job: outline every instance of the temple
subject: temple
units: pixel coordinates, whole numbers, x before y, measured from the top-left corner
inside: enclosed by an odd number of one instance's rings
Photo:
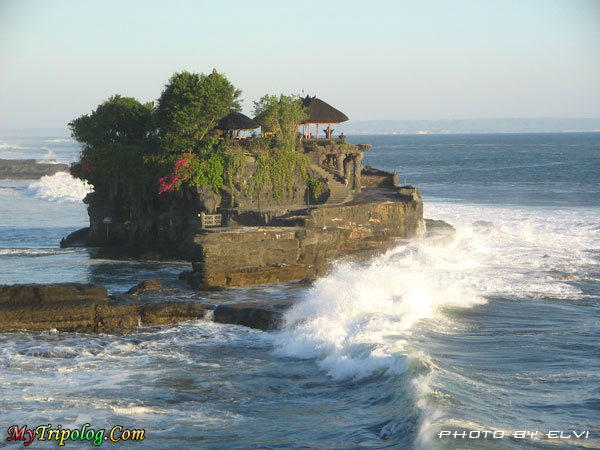
[[[247,139],[246,131],[255,129],[260,126],[256,121],[239,112],[232,112],[219,121],[217,129],[222,132],[221,135],[225,137],[229,137],[235,139]]]
[[[325,138],[330,139],[332,138],[333,129],[331,127],[332,124],[337,124],[349,120],[347,116],[343,113],[317,97],[306,96],[306,97],[302,99],[302,104],[308,116],[308,117],[303,123],[303,136],[305,139],[309,139],[313,137],[310,130],[310,125],[315,125],[315,138],[319,138],[319,125],[327,125],[326,130],[324,128]]]
[[[325,203],[342,203],[352,198],[352,192],[360,192],[362,188],[361,175],[363,171],[363,155],[371,146],[367,144],[354,145],[346,142],[345,137],[342,132],[337,138],[333,136],[334,129],[330,126],[349,120],[347,115],[317,97],[306,96],[301,101],[308,117],[301,123],[298,135],[297,150],[307,154],[314,169],[327,184],[330,193]],[[248,140],[245,131],[260,128],[260,117],[252,119],[239,112],[233,112],[219,122],[218,128],[225,139]],[[319,125],[322,125],[323,136],[319,136]],[[270,131],[262,130],[262,135],[268,135]],[[246,143],[246,148],[251,150],[251,143]]]
[[[348,120],[347,116],[343,113],[319,98],[307,96],[302,101],[308,115],[302,126],[303,130],[301,142],[302,147],[313,163],[323,168],[334,176],[334,181],[342,182],[349,189],[361,192],[361,181],[362,163],[364,151],[368,150],[371,146],[366,144],[354,145],[346,143],[344,134],[340,134],[338,138],[333,138],[332,124],[338,124]],[[327,126],[324,130],[325,138],[319,138],[319,125]],[[315,125],[315,136],[311,132],[311,125]]]

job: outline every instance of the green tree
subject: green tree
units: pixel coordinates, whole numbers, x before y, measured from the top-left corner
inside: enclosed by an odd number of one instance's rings
[[[138,143],[150,137],[154,131],[152,116],[153,102],[143,104],[134,98],[115,95],[101,104],[89,115],[83,115],[69,123],[73,138],[79,142],[91,146]]]
[[[195,151],[200,143],[215,126],[219,120],[231,112],[240,110],[240,103],[239,99],[241,92],[230,83],[225,76],[214,71],[208,75],[191,73],[186,71],[173,74],[158,100],[157,116],[161,143],[164,150],[169,153],[182,153]]]
[[[94,185],[101,184],[122,183],[131,184],[132,180],[138,181],[149,175],[144,169],[143,157],[154,148],[152,141],[155,136],[155,131],[152,102],[143,104],[134,98],[115,95],[101,104],[90,114],[83,115],[69,123],[73,138],[84,145],[80,155],[80,161],[72,165],[71,174],[87,180]]]
[[[266,95],[257,102],[254,102],[254,113],[257,120],[266,131],[274,132],[277,147],[285,151],[293,151],[296,147],[296,140],[299,124],[308,117],[298,95],[286,95],[282,94],[278,97],[275,95]]]

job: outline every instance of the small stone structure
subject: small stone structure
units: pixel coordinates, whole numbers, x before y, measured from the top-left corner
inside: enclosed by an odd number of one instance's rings
[[[324,167],[336,172],[347,184],[348,188],[360,192],[362,188],[361,183],[362,163],[365,151],[372,147],[368,144],[362,144],[356,145],[344,142],[340,139],[302,139],[301,144],[304,152],[308,154],[309,158],[313,164]]]
[[[210,227],[220,227],[222,224],[222,214],[208,214],[201,212],[198,216],[200,219],[200,227],[203,229]]]

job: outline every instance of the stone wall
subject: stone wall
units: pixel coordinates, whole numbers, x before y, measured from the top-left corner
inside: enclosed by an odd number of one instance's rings
[[[397,173],[392,173],[369,166],[363,168],[361,175],[361,184],[363,188],[394,188],[398,186],[399,182],[398,175]]]
[[[393,174],[381,175],[370,175],[363,172],[361,178],[361,184],[362,188],[391,188],[395,187],[394,185]]]

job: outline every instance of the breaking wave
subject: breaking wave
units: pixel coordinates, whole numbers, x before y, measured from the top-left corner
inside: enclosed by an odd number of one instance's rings
[[[330,275],[318,280],[308,293],[305,299],[285,315],[285,330],[278,334],[275,346],[277,355],[304,358],[316,358],[318,366],[335,379],[362,378],[382,372],[386,375],[399,374],[405,370],[408,354],[408,343],[413,325],[423,319],[442,319],[440,309],[446,306],[470,307],[486,300],[464,280],[464,273],[470,271],[479,264],[472,258],[467,258],[468,249],[460,249],[460,239],[445,247],[440,245],[438,240],[422,239],[408,245],[398,247],[364,265],[339,262]]]
[[[31,183],[27,189],[27,193],[33,197],[48,201],[61,202],[71,202],[76,203],[81,202],[84,197],[89,193],[93,191],[93,187],[86,182],[75,178],[65,172],[60,172],[50,176],[44,176],[39,180]]]
[[[428,215],[448,221],[456,226],[456,234],[445,238],[423,238],[395,248],[365,264],[338,263],[329,275],[316,281],[303,300],[285,314],[283,330],[274,334],[274,353],[278,356],[315,360],[318,367],[336,380],[361,380],[375,376],[391,377],[406,374],[412,381],[409,395],[414,399],[414,405],[421,415],[420,434],[424,433],[440,414],[438,407],[429,400],[433,393],[431,383],[439,367],[419,345],[415,330],[429,329],[444,334],[457,333],[453,310],[466,309],[481,305],[499,296],[517,299],[544,298],[579,300],[586,296],[573,280],[583,280],[596,270],[598,263],[587,253],[600,247],[599,211],[578,211],[576,220],[572,211],[551,210],[541,211],[453,204],[429,204]],[[414,373],[415,364],[424,368],[424,373]],[[396,424],[392,424],[380,432],[389,433]]]
[[[442,312],[446,306],[467,307],[483,303],[491,296],[508,296],[519,299],[548,297],[571,300],[582,299],[584,294],[572,281],[589,277],[589,268],[597,263],[589,251],[600,246],[599,211],[578,212],[576,220],[572,211],[552,210],[542,211],[449,204],[432,204],[428,212],[437,218],[443,218],[458,227],[452,239],[423,238],[395,248],[365,264],[338,263],[329,275],[317,281],[303,300],[285,315],[285,330],[277,335],[276,352],[281,355],[303,358],[316,358],[320,367],[335,379],[362,378],[378,371],[394,373],[402,370],[405,344],[414,325],[424,319],[434,319],[439,326],[450,321]],[[482,217],[493,220],[485,222],[476,220]]]

